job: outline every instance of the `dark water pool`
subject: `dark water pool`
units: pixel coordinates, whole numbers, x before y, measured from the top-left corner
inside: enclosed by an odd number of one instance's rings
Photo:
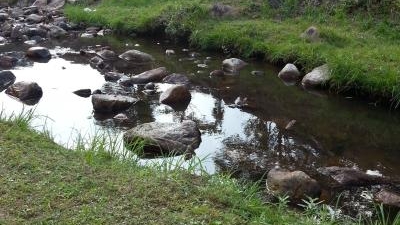
[[[108,117],[99,119],[93,115],[91,99],[78,97],[73,91],[84,88],[99,89],[105,82],[103,76],[89,65],[90,57],[79,55],[79,49],[97,45],[109,46],[118,54],[130,49],[137,49],[152,55],[157,59],[152,67],[165,66],[169,72],[186,74],[192,81],[192,99],[186,111],[175,111],[168,106],[158,103],[158,95],[152,97],[140,96],[144,101],[129,112],[134,114],[135,121],[129,126],[154,121],[169,122],[182,120],[188,118],[196,121],[199,125],[202,135],[202,143],[195,153],[198,157],[205,158],[203,165],[209,173],[228,170],[235,171],[236,175],[254,179],[258,179],[273,166],[277,164],[290,169],[300,169],[312,174],[316,167],[337,165],[344,166],[355,166],[364,171],[368,170],[397,178],[400,170],[399,158],[400,154],[400,113],[377,107],[372,103],[325,93],[310,93],[297,86],[287,86],[276,76],[280,69],[265,63],[248,60],[250,64],[237,76],[230,76],[219,78],[209,76],[210,71],[220,68],[224,56],[210,53],[198,52],[193,59],[191,50],[187,51],[161,40],[149,40],[112,37],[93,39],[70,39],[43,44],[52,50],[53,58],[47,63],[37,63],[24,67],[18,67],[12,70],[17,77],[17,81],[35,81],[43,88],[44,96],[35,107],[35,115],[39,115],[32,124],[39,129],[45,125],[51,132],[58,143],[68,145],[78,133],[90,134],[98,130],[109,130],[118,135],[130,127],[116,126]],[[4,92],[0,94],[0,103],[8,114],[33,107],[27,106],[9,97]],[[231,106],[238,96],[247,98],[255,108],[244,110]],[[0,52],[19,51],[24,52],[29,46],[22,44],[0,45]],[[285,126],[292,120],[297,121],[291,130],[286,130]],[[177,54],[170,56],[165,56],[165,49],[173,49]],[[264,71],[264,75],[251,75],[252,70]],[[168,85],[158,84],[159,92]],[[128,70],[123,72],[132,73],[141,72]]]

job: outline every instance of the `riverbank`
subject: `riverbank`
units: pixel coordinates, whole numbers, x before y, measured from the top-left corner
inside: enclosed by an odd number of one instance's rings
[[[262,204],[256,185],[244,186],[235,180],[218,175],[198,177],[183,170],[166,170],[161,167],[141,167],[133,160],[117,160],[113,154],[105,151],[109,150],[103,141],[103,137],[94,138],[85,149],[81,147],[73,151],[64,148],[54,143],[48,134],[39,133],[29,128],[29,122],[32,115],[27,114],[11,119],[2,118],[0,122],[0,191],[0,224],[40,223],[83,224],[230,224],[315,224],[314,215],[305,215],[288,211],[285,205]],[[327,224],[330,220],[329,214],[325,214]]]
[[[92,6],[94,10],[83,10],[87,5],[66,6],[65,12],[69,19],[76,22],[85,22],[92,25],[105,26],[124,33],[164,33],[172,39],[183,40],[189,40],[192,45],[205,49],[222,51],[230,55],[239,55],[243,57],[261,57],[268,61],[280,64],[287,63],[294,63],[302,68],[304,74],[309,72],[315,67],[328,63],[332,76],[327,85],[333,92],[345,92],[350,91],[357,95],[372,97],[377,101],[389,102],[396,106],[400,99],[400,87],[398,82],[400,54],[400,48],[397,43],[399,31],[397,3],[388,1],[360,3],[356,4],[349,1],[345,1],[334,4],[329,1],[322,3],[317,7],[308,2],[284,1],[275,8],[264,1],[224,1],[224,5],[213,5],[212,1],[205,0],[189,1],[119,1],[105,0]],[[318,27],[319,37],[315,42],[306,41],[300,36],[310,26]]]

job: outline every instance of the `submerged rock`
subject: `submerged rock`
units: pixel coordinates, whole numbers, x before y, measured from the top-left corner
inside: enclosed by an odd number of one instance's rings
[[[247,63],[240,59],[235,58],[231,58],[229,59],[225,59],[222,64],[223,64],[223,70],[230,73],[235,74],[237,73],[243,68],[247,65]]]
[[[26,56],[33,59],[44,60],[49,60],[51,57],[51,55],[48,49],[44,47],[32,47],[28,49],[26,53]]]
[[[6,89],[5,93],[18,99],[22,102],[29,105],[33,105],[37,103],[41,98],[43,94],[42,88],[36,83],[34,82],[27,82],[21,81],[23,82],[17,82],[10,86]]]
[[[154,59],[152,55],[136,50],[128,50],[119,56],[120,58],[135,64],[143,64],[152,62]]]
[[[296,201],[300,201],[308,197],[317,198],[321,195],[321,190],[320,186],[317,181],[313,179],[305,173],[301,171],[295,171],[291,172],[287,170],[278,168],[274,168],[268,172],[267,179],[267,187],[269,191],[272,194],[276,196],[288,196],[291,200]]]
[[[176,85],[169,88],[160,95],[160,97],[159,101],[164,104],[170,105],[181,104],[188,104],[188,101],[189,103],[191,99],[191,95],[189,91],[186,86],[182,85]]]
[[[86,97],[90,97],[92,92],[91,89],[81,89],[79,90],[73,92],[73,93],[81,97],[88,98]]]
[[[0,71],[0,92],[1,92],[6,89],[15,82],[16,78],[14,74],[10,71]]]
[[[163,123],[157,122],[145,123],[127,131],[123,137],[125,145],[129,147],[133,143],[139,140],[145,140],[145,144],[143,148],[143,157],[152,157],[161,155],[182,154],[189,151],[192,151],[200,146],[201,139],[201,135],[196,123],[193,121],[185,120],[180,123]]]
[[[327,64],[325,64],[321,66],[314,69],[309,73],[304,76],[302,80],[302,86],[306,88],[315,88],[320,87],[329,81],[329,80],[331,76],[329,68]]]
[[[127,109],[137,102],[138,100],[135,98],[127,96],[115,95],[99,94],[95,94],[93,95],[92,96],[92,103],[94,111],[99,112],[118,112]]]
[[[293,64],[289,64],[291,63],[287,64],[286,64],[284,68],[278,73],[278,77],[285,81],[296,81],[300,79],[301,77],[301,75],[297,67]]]
[[[156,82],[160,81],[165,77],[168,75],[167,71],[165,67],[160,67],[155,69],[147,71],[129,78],[121,81],[121,85],[127,86],[131,86],[134,84],[145,84],[151,82]]]
[[[354,168],[342,167],[333,166],[331,167],[327,167],[317,168],[318,172],[327,177],[333,180],[332,186],[341,187],[361,186],[365,186],[381,184],[386,184],[391,183],[390,180],[384,177],[375,175],[370,175],[363,172],[359,170]]]

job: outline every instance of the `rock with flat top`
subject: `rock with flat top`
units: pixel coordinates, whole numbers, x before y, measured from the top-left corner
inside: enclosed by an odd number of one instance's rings
[[[331,77],[331,74],[329,68],[327,64],[325,64],[321,66],[314,69],[303,77],[302,82],[301,82],[303,87],[308,88],[317,88],[322,86],[328,82]]]

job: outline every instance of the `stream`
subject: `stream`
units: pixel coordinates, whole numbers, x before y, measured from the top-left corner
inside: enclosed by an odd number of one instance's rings
[[[190,119],[196,122],[201,132],[201,143],[194,154],[202,160],[202,167],[209,173],[230,172],[235,177],[256,181],[264,177],[269,170],[277,165],[292,170],[301,170],[311,175],[316,175],[316,168],[330,166],[353,167],[371,174],[379,174],[399,180],[400,165],[397,161],[400,157],[400,128],[400,116],[398,111],[378,107],[372,102],[322,91],[316,92],[304,90],[301,86],[285,84],[277,75],[281,68],[255,60],[246,60],[249,64],[236,76],[213,77],[209,75],[211,71],[221,68],[222,61],[228,57],[217,53],[203,52],[183,46],[178,46],[161,39],[146,39],[109,36],[90,39],[86,38],[70,38],[46,41],[40,45],[50,49],[53,58],[47,63],[33,62],[11,69],[19,81],[35,81],[43,88],[43,95],[38,104],[31,106],[25,105],[4,93],[0,93],[0,104],[7,115],[18,113],[22,110],[34,109],[36,116],[31,125],[38,130],[49,130],[57,143],[66,146],[71,146],[78,135],[93,135],[98,131],[108,131],[120,138],[125,131],[140,124],[151,122],[179,122],[185,119]],[[166,67],[169,73],[185,74],[190,79],[192,100],[185,110],[177,111],[166,105],[158,103],[159,94],[169,86],[166,84],[156,83],[157,91],[156,95],[144,95],[138,90],[138,96],[142,101],[129,110],[131,121],[126,124],[120,124],[113,120],[114,115],[94,115],[91,99],[78,96],[71,92],[81,89],[97,90],[105,83],[104,76],[89,64],[91,56],[79,54],[81,49],[89,49],[108,45],[118,55],[130,49],[136,49],[150,54],[156,59],[150,68]],[[21,43],[8,43],[0,46],[0,53],[11,52],[25,52],[31,46]],[[234,106],[237,97],[246,97],[253,107],[239,108]],[[119,70],[126,74],[136,74],[146,70],[140,68]],[[166,49],[173,49],[176,54],[170,55],[165,54]],[[291,129],[284,129],[292,120],[296,121]],[[141,160],[145,161],[163,161],[163,158]],[[262,74],[255,74],[251,71],[262,71]],[[180,160],[182,156],[177,156],[175,160]]]

